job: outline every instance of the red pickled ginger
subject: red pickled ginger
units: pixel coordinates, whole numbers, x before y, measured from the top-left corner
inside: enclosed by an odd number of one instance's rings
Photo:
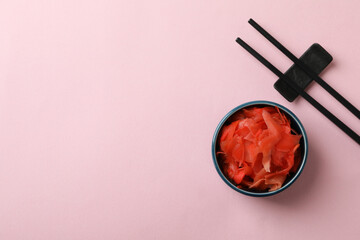
[[[253,107],[241,110],[237,115],[237,119],[222,128],[219,144],[220,148],[217,154],[222,161],[220,161],[224,174],[235,184],[240,188],[248,189],[258,191],[273,191],[281,188],[290,173],[296,171],[300,161],[300,154],[296,154],[300,144],[301,135],[295,133],[290,126],[290,120],[276,107]]]

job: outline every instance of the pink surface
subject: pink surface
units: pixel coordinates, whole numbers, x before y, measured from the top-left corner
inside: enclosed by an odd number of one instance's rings
[[[26,1],[9,0],[0,2],[0,240],[39,240],[158,239],[344,239],[355,239],[359,236],[360,192],[358,183],[360,168],[359,146],[302,99],[290,104],[274,90],[272,85],[277,78],[262,66],[235,43],[235,38],[240,35],[282,70],[286,70],[292,63],[246,23],[251,16],[272,33],[299,57],[313,42],[318,42],[333,55],[334,61],[322,76],[336,89],[359,108],[360,17],[358,1],[129,1],[102,0]],[[301,120],[307,130],[310,146],[308,162],[301,177],[287,190],[276,196],[261,199],[244,196],[232,190],[220,179],[213,166],[210,148],[212,135],[219,121],[228,111],[244,102],[258,99],[275,101],[291,109]],[[359,134],[360,122],[316,84],[307,91],[331,110]]]

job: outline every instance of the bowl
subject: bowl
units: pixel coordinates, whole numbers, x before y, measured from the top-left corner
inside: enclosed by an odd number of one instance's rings
[[[212,141],[212,152],[213,162],[218,173],[222,180],[230,187],[234,190],[240,193],[244,194],[248,196],[258,197],[262,197],[269,196],[277,194],[281,192],[293,184],[300,175],[306,163],[307,158],[308,154],[308,142],[306,133],[304,128],[300,121],[295,114],[285,107],[277,103],[266,101],[254,101],[245,103],[235,108],[225,115],[218,125],[215,131]],[[254,190],[250,190],[238,188],[232,181],[228,179],[222,171],[216,153],[219,148],[219,140],[218,142],[219,134],[223,127],[232,122],[232,118],[236,113],[245,108],[252,107],[264,107],[267,106],[278,107],[280,111],[286,115],[290,121],[291,128],[301,135],[299,151],[300,151],[301,158],[299,166],[295,173],[290,174],[285,181],[281,188],[274,191],[261,192]]]

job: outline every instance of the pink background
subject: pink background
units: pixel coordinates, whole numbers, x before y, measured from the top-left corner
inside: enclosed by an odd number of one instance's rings
[[[334,62],[321,76],[356,106],[360,108],[360,46],[360,1],[281,1],[187,1],[76,0],[28,1],[8,0],[0,2],[0,240],[32,240],[165,239],[342,239],[356,239],[360,234],[360,191],[358,181],[360,173],[359,146],[303,99],[290,104],[271,87],[278,78],[262,66],[235,43],[235,37],[241,36],[284,72],[292,63],[246,23],[250,16],[268,30],[299,57],[312,43],[318,42],[334,56]],[[244,196],[232,190],[220,179],[213,166],[210,149],[212,135],[220,119],[231,109],[247,101],[259,99],[275,101],[291,109],[301,120],[307,131],[310,145],[308,162],[302,175],[290,188],[278,195],[261,199]],[[360,129],[359,121],[317,85],[312,85],[308,91],[358,133]]]

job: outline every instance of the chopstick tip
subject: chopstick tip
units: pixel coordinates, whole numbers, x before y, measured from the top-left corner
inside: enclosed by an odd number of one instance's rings
[[[237,37],[236,40],[237,43],[242,46],[244,45],[244,42],[241,38]]]

